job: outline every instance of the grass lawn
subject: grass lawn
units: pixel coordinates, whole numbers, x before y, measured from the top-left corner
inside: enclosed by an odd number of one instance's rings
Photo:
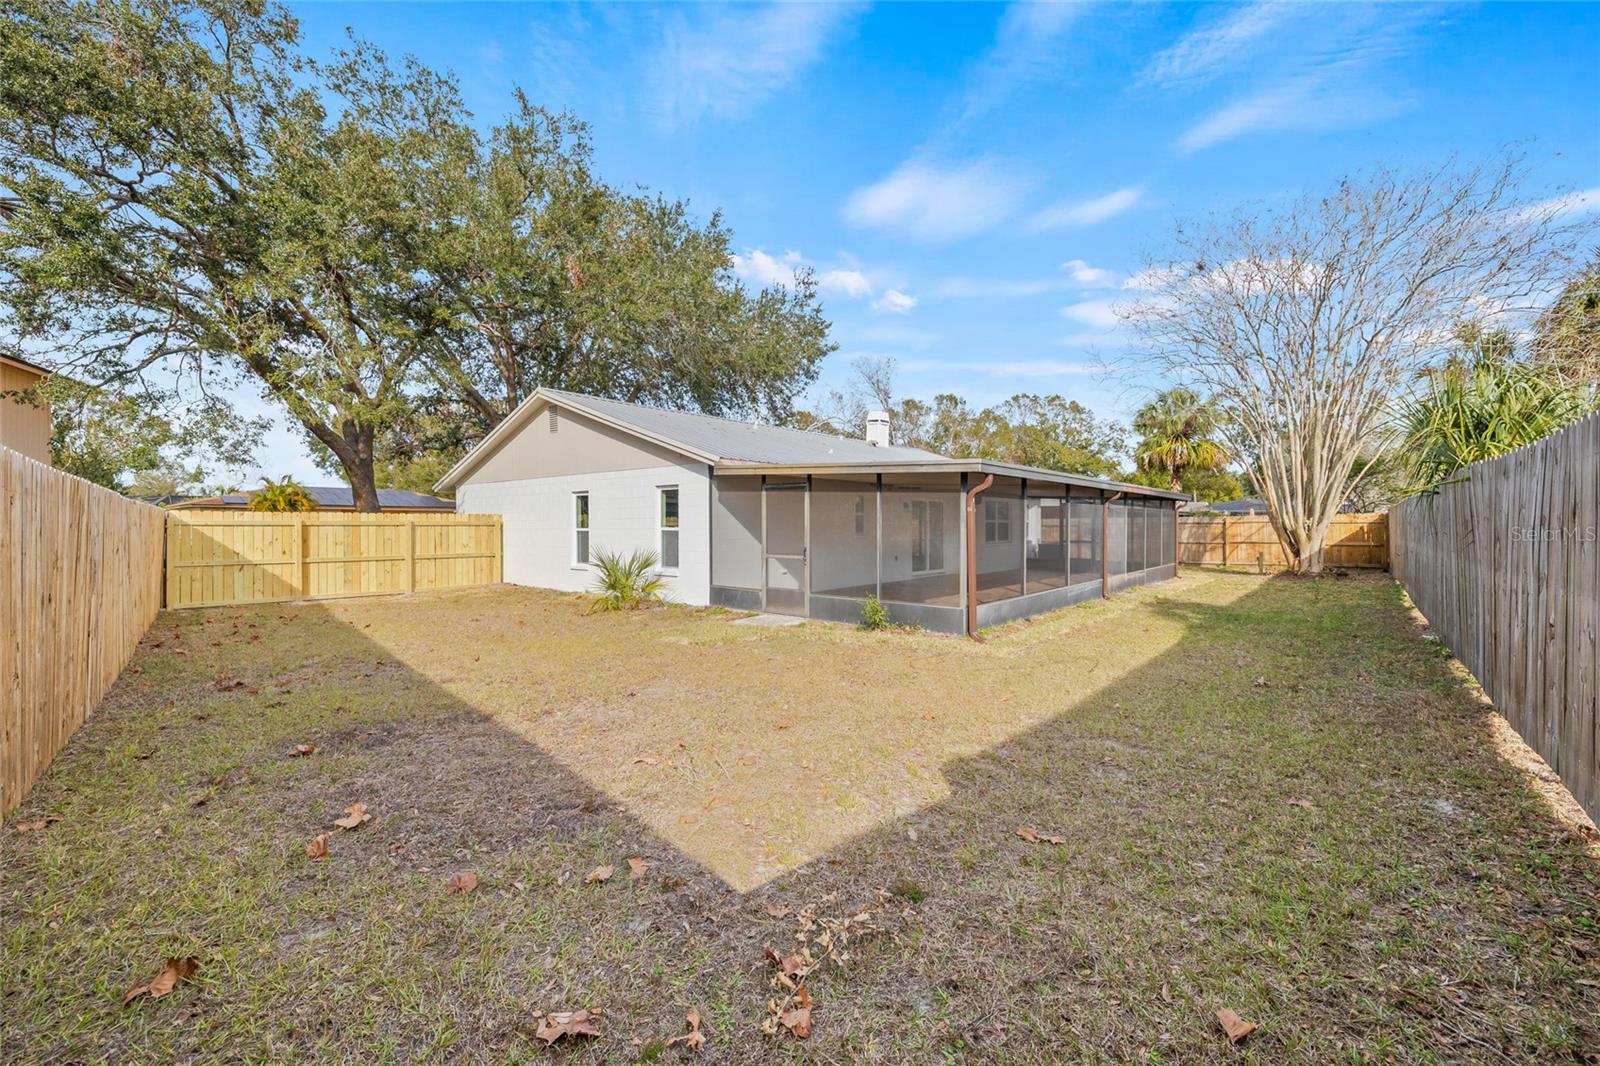
[[[165,614],[101,708],[0,832],[4,959],[0,1060],[33,1061],[805,1061],[1579,1061],[1600,1047],[1600,849],[1558,813],[1506,752],[1503,727],[1382,576],[1306,581],[1190,572],[1181,580],[995,631],[987,642],[829,626],[751,628],[723,612],[680,609],[590,616],[581,597],[507,587],[439,595]],[[778,989],[764,949],[810,951],[811,1036],[762,1032]],[[542,1045],[536,1011],[598,1010],[601,1036]],[[171,956],[196,956],[201,969],[167,997],[121,1003]],[[358,801],[373,815],[311,860],[304,847]],[[1234,1047],[1212,1017],[1229,1007],[1260,1028]],[[704,1050],[672,1044],[692,1009],[704,1017]],[[468,870],[480,878],[470,895],[447,892],[447,879]]]

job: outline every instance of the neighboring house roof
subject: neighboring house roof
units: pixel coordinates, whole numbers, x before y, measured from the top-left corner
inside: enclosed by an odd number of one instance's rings
[[[5,362],[34,372],[42,376],[50,376],[53,372],[46,368],[15,356],[0,354],[0,362]]]
[[[974,472],[1023,477],[1185,500],[1187,495],[1061,472],[974,459],[953,459],[919,448],[874,445],[862,439],[733,420],[583,395],[554,389],[537,389],[434,485],[437,490],[448,490],[460,484],[476,467],[521,430],[545,405],[568,409],[721,470],[780,473],[835,470],[926,472]]]
[[[1207,511],[1224,514],[1246,515],[1259,514],[1264,514],[1268,511],[1264,500],[1250,498],[1218,503],[1208,503],[1201,501],[1196,501],[1190,509],[1198,511]]]
[[[386,510],[436,511],[455,511],[454,501],[408,490],[378,489],[379,505]],[[303,486],[304,490],[321,509],[336,510],[351,510],[354,506],[352,489],[347,486]],[[247,507],[254,492],[197,498],[191,498],[172,506],[185,509],[234,509]]]

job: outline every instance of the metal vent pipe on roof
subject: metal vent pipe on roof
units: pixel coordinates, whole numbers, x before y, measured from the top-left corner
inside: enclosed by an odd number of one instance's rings
[[[881,447],[888,447],[890,443],[890,419],[888,413],[880,410],[869,412],[866,419],[865,439],[870,444]]]

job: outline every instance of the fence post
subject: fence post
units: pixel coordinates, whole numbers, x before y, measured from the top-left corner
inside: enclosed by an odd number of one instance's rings
[[[294,534],[293,557],[295,573],[296,590],[299,598],[309,598],[308,563],[305,550],[305,519],[297,512],[294,519]]]
[[[1231,516],[1224,515],[1222,522],[1222,554],[1221,565],[1225,567],[1229,564],[1228,541],[1228,530],[1231,519]]]
[[[405,559],[406,575],[404,587],[404,591],[408,593],[413,592],[415,587],[415,536],[416,524],[414,519],[408,519],[406,525],[406,548]]]

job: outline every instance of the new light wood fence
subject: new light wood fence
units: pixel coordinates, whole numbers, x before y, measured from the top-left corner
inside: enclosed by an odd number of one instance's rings
[[[1460,479],[1391,508],[1393,571],[1438,636],[1474,674],[1499,711],[1558,774],[1590,816],[1600,821],[1600,771],[1597,767],[1600,652],[1600,414],[1536,443],[1465,469]]]
[[[1288,567],[1288,556],[1266,515],[1182,516],[1179,522],[1180,561],[1187,565],[1244,567],[1271,571]],[[1351,568],[1385,568],[1389,565],[1387,515],[1383,513],[1339,514],[1330,524],[1324,565]]]
[[[369,514],[324,512],[270,513],[182,510],[168,514],[166,550],[166,606],[180,608],[401,593],[500,582],[502,572],[502,523],[498,515]]]
[[[126,663],[161,606],[163,511],[52,469],[9,449],[0,448],[0,732],[0,813],[10,812],[76,729],[85,721]]]

